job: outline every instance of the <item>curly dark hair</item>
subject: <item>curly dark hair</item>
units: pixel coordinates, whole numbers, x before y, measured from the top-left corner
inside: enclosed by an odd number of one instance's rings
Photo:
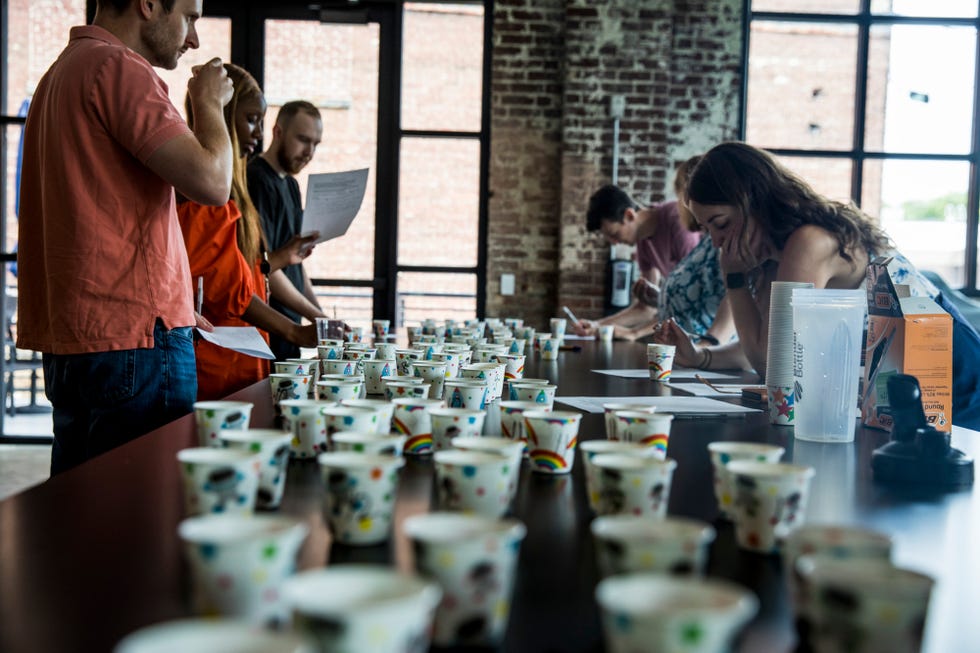
[[[815,225],[827,230],[837,239],[839,255],[847,261],[853,261],[847,250],[857,247],[872,254],[881,254],[890,247],[889,239],[883,230],[855,205],[830,200],[818,194],[804,181],[777,161],[770,153],[742,142],[727,142],[716,146],[707,152],[693,170],[687,184],[686,197],[700,204],[735,206],[747,219],[750,215],[770,237],[779,250],[783,249],[790,235],[801,225]]]

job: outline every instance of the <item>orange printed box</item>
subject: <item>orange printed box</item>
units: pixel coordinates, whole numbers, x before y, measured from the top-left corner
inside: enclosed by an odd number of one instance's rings
[[[938,430],[950,433],[952,426],[952,317],[928,297],[908,297],[908,288],[894,283],[888,270],[889,259],[877,259],[869,265],[867,280],[869,317],[865,353],[865,366],[862,401],[862,420],[865,425],[891,431],[892,423],[888,401],[887,380],[898,373],[914,375],[919,382],[926,419]]]

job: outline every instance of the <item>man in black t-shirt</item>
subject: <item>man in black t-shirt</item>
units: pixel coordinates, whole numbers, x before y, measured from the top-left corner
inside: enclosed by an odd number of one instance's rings
[[[299,186],[294,176],[310,162],[322,137],[322,120],[318,109],[311,103],[304,101],[292,101],[283,105],[278,114],[273,130],[272,142],[264,152],[249,163],[247,174],[249,194],[261,217],[269,251],[280,248],[301,231],[303,209]],[[309,301],[310,305],[303,315],[277,301],[276,296],[284,294],[282,287],[277,294],[276,279],[272,278],[270,305],[297,323],[305,316],[323,315],[309,278],[301,263],[284,267],[283,272],[295,288]],[[270,347],[278,360],[300,357],[299,347],[270,333]]]

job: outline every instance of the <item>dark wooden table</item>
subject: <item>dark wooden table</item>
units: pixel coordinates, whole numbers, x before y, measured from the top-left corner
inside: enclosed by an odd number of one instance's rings
[[[151,623],[189,616],[188,572],[175,529],[183,516],[177,451],[195,444],[193,417],[187,416],[103,456],[0,503],[0,652],[9,653],[108,652],[125,634]],[[668,512],[713,522],[719,534],[711,550],[707,574],[730,579],[752,588],[760,597],[760,612],[739,637],[737,651],[792,651],[795,641],[779,557],[745,553],[736,548],[732,528],[717,518],[706,445],[713,440],[740,440],[779,443],[787,448],[786,459],[816,467],[807,521],[862,525],[888,533],[894,538],[896,563],[928,573],[937,579],[925,635],[926,653],[980,651],[980,498],[974,489],[953,493],[878,486],[872,482],[869,463],[872,450],[888,440],[885,433],[860,428],[854,444],[825,445],[794,441],[791,429],[770,426],[762,413],[742,417],[675,420],[667,453],[678,461]],[[514,512],[529,528],[521,553],[511,619],[504,652],[588,652],[604,650],[594,591],[597,578],[581,461],[568,476],[546,476],[524,467]],[[321,515],[323,488],[315,462],[291,463],[282,512],[302,518],[312,529],[299,557],[301,570],[340,561],[389,563],[407,571],[411,566],[411,549],[399,526],[406,516],[431,510],[433,465],[429,459],[410,459],[403,471],[396,509],[396,536],[387,544],[369,548],[333,547]],[[640,367],[646,358],[642,344],[603,345],[584,341],[580,352],[563,351],[556,363],[529,358],[525,374],[558,382],[558,396],[645,395],[667,392],[647,380],[617,378],[590,372],[594,369]],[[255,403],[252,426],[271,425],[274,419],[266,381],[232,396]],[[980,453],[979,433],[956,429],[953,444],[974,456]],[[586,414],[579,433],[582,440],[604,437],[602,416]],[[494,408],[487,423],[500,423]]]

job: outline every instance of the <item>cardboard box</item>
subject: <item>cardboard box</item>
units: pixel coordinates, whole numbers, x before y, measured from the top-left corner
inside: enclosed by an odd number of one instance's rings
[[[863,424],[890,431],[893,422],[888,412],[887,379],[898,372],[914,376],[919,380],[926,419],[938,430],[950,433],[952,426],[952,317],[928,297],[909,297],[908,287],[895,284],[888,269],[889,258],[879,258],[869,265],[867,276],[868,304],[868,327],[865,353],[864,380],[861,407]]]

